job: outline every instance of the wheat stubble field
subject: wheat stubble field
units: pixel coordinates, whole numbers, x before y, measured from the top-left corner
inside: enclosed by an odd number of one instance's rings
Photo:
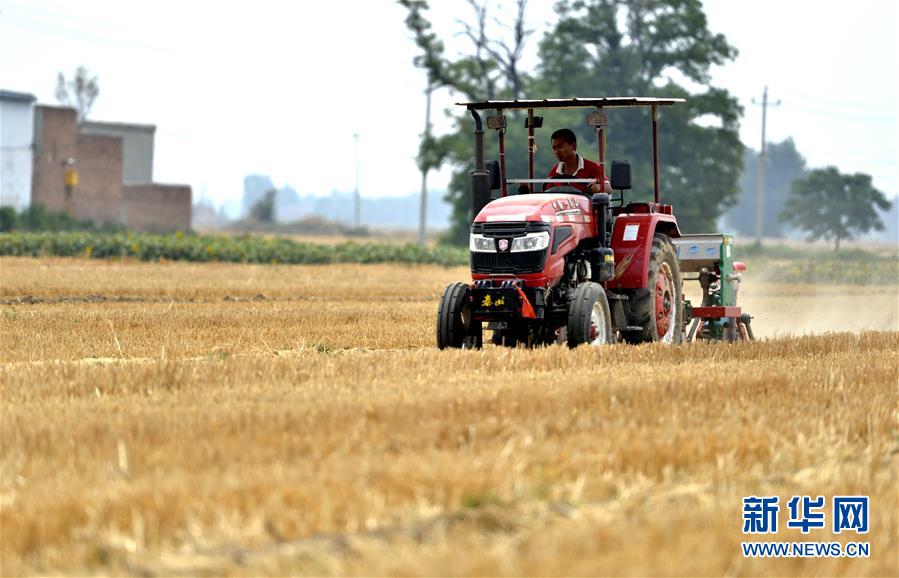
[[[386,265],[272,266],[0,258],[0,571],[4,575],[411,575],[899,575],[897,564],[897,467],[899,460],[897,286],[803,286],[745,282],[742,296],[763,339],[753,344],[530,349],[436,352],[433,331],[436,302],[445,283],[466,278],[466,268]],[[870,559],[744,559],[740,553],[742,497],[752,495],[870,495]],[[807,535],[781,530],[776,540],[852,540],[827,530]]]

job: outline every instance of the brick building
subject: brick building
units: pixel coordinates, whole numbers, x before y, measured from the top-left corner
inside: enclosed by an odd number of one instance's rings
[[[73,160],[80,180],[73,190],[71,208],[75,218],[103,223],[122,224],[134,229],[156,231],[186,230],[190,228],[191,212],[191,188],[186,185],[165,185],[152,182],[153,137],[155,126],[89,122],[78,125],[76,111],[70,107],[41,106],[34,107],[34,142],[31,202],[59,212],[66,210],[66,188],[65,183],[66,163]]]

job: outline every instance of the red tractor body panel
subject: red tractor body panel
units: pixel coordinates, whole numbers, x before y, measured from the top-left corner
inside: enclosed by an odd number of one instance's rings
[[[547,287],[555,284],[564,275],[564,257],[585,239],[597,237],[596,226],[591,210],[590,199],[581,194],[540,193],[534,194],[508,196],[494,200],[486,205],[475,218],[474,223],[491,223],[540,222],[549,224],[551,232],[550,239],[550,248],[555,247],[555,251],[550,250],[542,272],[501,275],[491,275],[479,273],[472,273],[472,280],[492,278],[496,279],[513,278],[520,279],[529,287]],[[571,233],[565,240],[557,244],[556,235],[560,226],[571,227]]]
[[[528,287],[547,287],[555,284],[564,274],[564,257],[578,246],[583,240],[596,238],[598,234],[589,196],[578,194],[540,193],[504,197],[488,203],[474,219],[474,223],[491,223],[538,222],[549,223],[551,230],[551,246],[556,248],[548,256],[542,272],[504,275],[473,273],[472,280],[514,278],[521,279]],[[636,203],[619,210],[634,211],[618,214],[614,224],[610,246],[615,251],[616,275],[607,285],[609,289],[634,289],[646,287],[653,236],[658,231],[673,237],[680,237],[678,225],[669,205],[650,203]],[[556,234],[560,226],[571,227],[573,233],[556,246]]]
[[[647,287],[648,271],[653,238],[656,232],[663,232],[671,237],[679,237],[680,233],[674,215],[652,212],[648,213],[621,213],[615,219],[610,246],[615,252],[615,277],[606,284],[609,289],[635,289]]]

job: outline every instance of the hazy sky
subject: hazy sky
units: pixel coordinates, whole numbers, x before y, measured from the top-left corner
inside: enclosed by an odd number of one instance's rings
[[[192,185],[195,193],[220,202],[238,203],[246,173],[270,174],[277,185],[290,184],[302,193],[328,194],[332,191],[354,189],[354,133],[359,132],[362,196],[399,195],[418,191],[421,180],[413,161],[424,119],[424,73],[410,64],[416,50],[404,25],[405,11],[392,0],[269,1],[231,2],[0,0],[0,88],[34,93],[41,102],[53,104],[56,72],[71,73],[82,63],[99,77],[101,92],[91,114],[92,119],[156,124],[155,180]],[[768,113],[769,142],[792,136],[811,167],[835,164],[842,171],[871,173],[875,185],[890,196],[899,193],[899,126],[897,122],[897,39],[899,13],[895,0],[843,2],[827,0],[705,0],[710,29],[722,33],[741,51],[737,60],[713,71],[714,84],[728,89],[746,106],[740,136],[748,146],[759,147],[761,110],[749,102],[768,84],[771,99],[783,102]],[[468,17],[470,9],[463,0],[432,0],[432,22],[456,45],[463,46],[456,17]],[[528,7],[533,36],[526,62],[535,63],[537,40],[553,18],[552,1],[531,0]],[[434,118],[439,128],[447,126],[442,110],[458,99],[444,91],[437,95]],[[431,176],[432,188],[444,188],[448,170]],[[493,0],[494,12],[512,17],[499,0]]]

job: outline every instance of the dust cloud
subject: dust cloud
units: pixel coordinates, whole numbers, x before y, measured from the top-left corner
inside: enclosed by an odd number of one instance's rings
[[[879,330],[899,331],[899,287],[892,285],[824,285],[776,283],[765,281],[756,281],[747,275],[740,289],[738,303],[744,311],[753,316],[752,326],[756,337],[761,338],[791,335],[818,334],[828,332]],[[687,297],[696,299],[694,303],[700,302],[692,292],[693,287],[687,286]]]

